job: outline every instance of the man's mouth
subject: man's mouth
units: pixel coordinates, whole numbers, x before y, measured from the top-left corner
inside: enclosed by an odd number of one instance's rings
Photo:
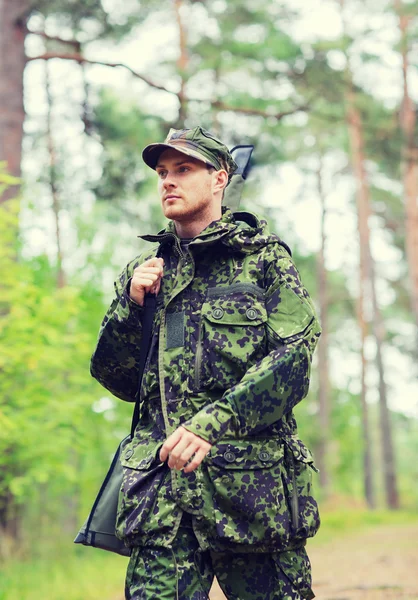
[[[170,195],[165,196],[164,200],[172,200],[180,198],[180,196],[172,194],[168,194]]]

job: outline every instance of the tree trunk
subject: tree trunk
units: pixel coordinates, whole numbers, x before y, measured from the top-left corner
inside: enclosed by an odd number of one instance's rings
[[[361,396],[361,417],[362,423],[363,451],[363,469],[364,491],[366,501],[369,508],[374,509],[376,505],[374,489],[374,477],[370,428],[369,413],[367,399],[367,390],[366,377],[368,364],[365,354],[365,346],[368,330],[365,314],[365,299],[367,296],[367,287],[368,281],[366,269],[364,246],[360,247],[360,292],[357,304],[357,315],[358,323],[361,335]]]
[[[24,45],[26,33],[26,20],[30,4],[29,0],[0,0],[0,161],[6,161],[6,167],[9,173],[15,176],[20,176],[21,153],[23,132],[24,113],[23,96],[23,74],[25,66],[25,52]],[[17,195],[17,186],[11,186],[0,195],[0,203]]]
[[[400,0],[395,0],[395,8],[398,15],[401,38],[402,71],[403,79],[403,98],[400,113],[400,124],[403,134],[402,162],[405,216],[406,250],[410,288],[411,307],[417,329],[417,352],[418,350],[418,202],[418,147],[415,135],[416,123],[416,107],[410,96],[408,81],[410,68],[408,54],[409,50],[408,43],[408,27],[411,17],[404,13],[407,6]]]
[[[188,65],[189,57],[188,59],[186,31],[181,16],[181,9],[183,5],[183,0],[175,0],[174,5],[179,34],[179,40],[180,54],[176,64],[180,78],[180,89],[178,93],[179,102],[180,104],[177,125],[178,128],[183,128],[187,112],[187,105],[185,89],[187,80],[186,79],[186,72]]]
[[[387,506],[393,509],[399,508],[399,500],[398,496],[392,434],[389,410],[387,404],[387,391],[384,373],[383,357],[384,331],[383,321],[377,299],[375,280],[375,270],[374,263],[370,248],[370,241],[369,218],[371,213],[370,202],[370,194],[365,165],[364,143],[363,128],[360,114],[355,103],[355,94],[351,86],[347,98],[347,117],[351,146],[353,168],[357,183],[357,203],[360,241],[366,274],[369,284],[373,314],[373,330],[376,341],[376,361],[379,377],[379,399],[380,421],[385,490]],[[351,74],[349,84],[351,85]]]
[[[56,156],[52,130],[52,99],[50,85],[49,70],[50,68],[49,61],[45,61],[45,84],[48,107],[47,114],[47,141],[50,161],[49,168],[49,177],[52,200],[52,205],[55,223],[57,254],[56,260],[57,264],[57,287],[62,288],[65,284],[65,277],[62,265],[62,257],[60,221],[60,201],[57,180],[57,169]]]
[[[376,362],[379,378],[379,401],[380,423],[385,494],[387,506],[393,509],[399,508],[399,501],[390,416],[387,404],[387,389],[384,375],[383,348],[385,333],[380,309],[377,301],[375,269],[370,247],[370,239],[369,218],[371,213],[370,190],[365,165],[365,160],[363,125],[360,113],[356,105],[356,98],[353,87],[352,73],[349,65],[346,70],[346,80],[348,91],[346,99],[346,116],[349,132],[352,163],[357,185],[357,200],[360,246],[364,261],[365,271],[364,278],[368,278],[371,298],[372,311],[373,331],[376,342]],[[339,0],[344,32],[345,34],[346,25],[344,17],[345,0]],[[348,66],[350,62],[348,54],[346,54]],[[362,298],[367,302],[369,298]]]
[[[24,114],[23,97],[23,74],[25,66],[25,55],[24,44],[26,32],[26,23],[27,13],[30,4],[29,0],[0,0],[0,161],[5,161],[8,173],[19,178],[20,174]],[[6,554],[18,540],[20,527],[20,516],[14,496],[7,488],[0,495],[0,554]],[[6,187],[0,194],[0,204],[4,204],[9,199],[17,196],[19,185]]]
[[[319,443],[317,449],[317,459],[320,472],[319,474],[321,486],[324,492],[325,496],[328,496],[330,488],[330,477],[327,463],[329,435],[329,415],[330,411],[329,402],[329,375],[328,352],[328,294],[327,277],[325,265],[325,252],[326,238],[325,231],[326,209],[322,178],[323,169],[322,160],[320,156],[320,162],[317,174],[317,184],[318,192],[321,204],[321,246],[317,256],[317,277],[319,294],[320,310],[320,319],[322,330],[321,337],[319,341],[318,352],[319,392],[319,416],[320,434]]]

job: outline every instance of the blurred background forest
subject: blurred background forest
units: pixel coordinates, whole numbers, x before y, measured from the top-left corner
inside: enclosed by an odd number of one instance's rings
[[[118,442],[128,432],[132,407],[112,397],[89,376],[89,362],[101,320],[113,293],[113,281],[125,264],[142,250],[137,235],[162,229],[164,223],[156,193],[155,174],[142,163],[141,150],[147,143],[163,140],[170,127],[205,126],[230,145],[254,143],[253,163],[240,206],[263,215],[291,248],[305,284],[317,305],[324,331],[315,358],[310,395],[296,408],[301,436],[313,450],[320,470],[317,488],[322,502],[325,531],[328,513],[341,512],[337,527],[360,521],[359,513],[386,519],[415,519],[418,505],[418,120],[418,3],[414,0],[271,0],[262,4],[247,0],[0,0],[0,562],[0,599],[116,599],[125,566],[123,559],[72,546],[72,540],[86,515]]]

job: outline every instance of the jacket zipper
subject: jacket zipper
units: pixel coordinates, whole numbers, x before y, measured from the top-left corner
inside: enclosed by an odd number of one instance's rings
[[[164,382],[163,361],[164,350],[165,340],[165,318],[166,312],[164,307],[161,314],[159,337],[158,361],[159,379],[160,393],[161,403],[163,415],[166,431],[167,437],[172,433],[169,429],[169,422],[167,408],[166,403]]]
[[[200,376],[202,357],[202,340],[203,336],[202,319],[201,315],[198,330],[198,338],[196,350],[195,371],[195,388],[197,392],[200,387]]]
[[[291,449],[289,453],[290,458],[292,475],[292,486],[291,503],[291,507],[292,521],[296,532],[299,527],[299,506],[297,488],[296,482],[295,467],[295,462],[293,454]]]

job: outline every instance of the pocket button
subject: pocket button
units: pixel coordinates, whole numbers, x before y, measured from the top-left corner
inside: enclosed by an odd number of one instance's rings
[[[266,462],[270,460],[270,455],[268,452],[264,451],[263,451],[259,453],[259,457],[260,461],[265,462]]]
[[[249,320],[254,320],[258,318],[258,312],[256,309],[252,308],[248,308],[246,312],[246,315]]]
[[[216,320],[222,319],[222,318],[224,314],[224,310],[221,308],[215,308],[212,313],[213,318],[218,319]]]
[[[134,450],[130,449],[128,450],[127,450],[125,455],[125,459],[129,460],[132,456],[133,455],[133,451]]]
[[[234,453],[230,451],[226,451],[223,456],[226,462],[230,463],[234,462],[236,458]]]

